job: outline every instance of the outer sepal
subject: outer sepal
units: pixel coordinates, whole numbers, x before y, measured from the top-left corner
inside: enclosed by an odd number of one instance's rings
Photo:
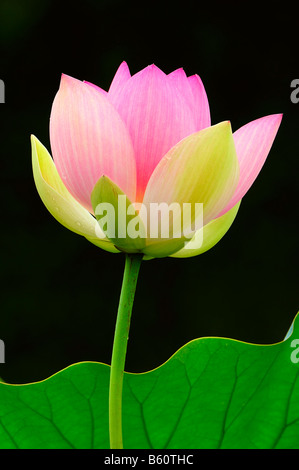
[[[59,175],[52,159],[46,148],[42,145],[36,137],[31,135],[33,175],[37,190],[45,206],[55,219],[68,229],[88,239],[99,247],[112,252],[118,252],[110,241],[104,235],[99,233],[96,219],[83,207],[78,203],[68,191],[64,185]]]
[[[110,180],[107,176],[103,175],[96,184],[91,195],[91,201],[95,215],[102,230],[110,241],[120,250],[129,253],[140,253],[145,245],[146,235],[146,231],[142,221],[137,212],[134,206],[128,198],[114,182]]]
[[[238,212],[241,201],[239,201],[236,205],[222,216],[215,219],[210,222],[197,232],[196,232],[194,236],[189,243],[185,244],[184,248],[169,256],[177,258],[184,258],[196,256],[204,253],[214,247],[222,238],[227,232],[231,226]]]

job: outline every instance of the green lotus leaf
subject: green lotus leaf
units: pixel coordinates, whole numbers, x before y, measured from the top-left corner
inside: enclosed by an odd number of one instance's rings
[[[263,449],[278,448],[299,449],[299,319],[296,317],[292,328],[284,341],[271,345],[255,345],[224,338],[204,338],[193,340],[178,351],[165,363],[156,369],[141,374],[125,373],[123,395],[123,423],[124,447],[132,449],[199,449],[222,448]],[[108,365],[94,362],[77,363],[40,382],[23,385],[0,383],[0,449],[15,448],[28,449],[49,448],[109,448],[108,417],[108,394],[110,369]]]

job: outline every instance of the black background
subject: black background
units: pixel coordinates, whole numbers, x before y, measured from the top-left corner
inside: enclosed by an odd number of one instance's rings
[[[282,340],[297,312],[298,214],[299,105],[291,102],[291,81],[299,76],[298,63],[299,23],[297,10],[286,2],[255,5],[251,2],[133,2],[89,0],[82,2],[0,0],[0,77],[5,83],[5,104],[0,104],[1,145],[1,250],[0,338],[5,342],[6,363],[0,366],[0,376],[8,382],[19,383],[40,380],[75,362],[88,360],[110,363],[113,334],[124,263],[123,255],[114,255],[98,249],[83,238],[70,232],[53,219],[41,202],[33,182],[29,134],[34,133],[50,150],[48,128],[51,105],[58,88],[62,72],[82,80],[93,82],[107,89],[120,62],[126,59],[132,74],[153,62],[167,73],[182,66],[188,75],[198,73],[204,82],[209,99],[213,124],[230,119],[234,130],[250,121],[272,113],[284,113],[283,121],[267,161],[258,178],[244,199],[234,224],[220,243],[206,254],[185,260],[165,259],[144,262],[141,269],[133,314],[126,369],[132,372],[141,372],[158,366],[189,340],[203,336],[222,336],[255,343],[274,343]]]

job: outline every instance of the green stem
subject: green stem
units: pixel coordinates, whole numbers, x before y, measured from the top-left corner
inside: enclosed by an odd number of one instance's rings
[[[123,449],[122,430],[122,396],[123,378],[129,332],[131,315],[139,271],[143,255],[141,254],[126,254],[126,260],[122,286],[118,310],[114,339],[110,375],[109,406],[109,422],[110,444],[110,449]]]

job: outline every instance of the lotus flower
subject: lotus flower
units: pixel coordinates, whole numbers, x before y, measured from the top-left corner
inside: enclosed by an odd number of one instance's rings
[[[237,213],[241,201],[260,171],[270,150],[282,118],[281,113],[260,118],[245,125],[233,133],[228,121],[211,126],[208,99],[201,79],[196,75],[187,77],[182,68],[167,75],[152,64],[131,77],[127,64],[123,62],[117,71],[108,92],[88,82],[83,82],[62,74],[60,87],[53,104],[50,121],[50,139],[54,162],[46,149],[35,137],[31,136],[34,178],[40,197],[51,214],[64,226],[109,252],[141,252],[147,258],[170,256],[175,257],[186,257],[198,255],[213,247],[229,229]],[[181,205],[203,203],[203,226],[192,233],[187,240],[183,235],[164,239],[160,237],[121,237],[117,234],[106,236],[103,224],[98,224],[97,206],[102,203],[112,204],[116,211],[116,223],[132,204],[136,209],[126,216],[126,225],[134,217],[135,224],[146,229],[147,222],[138,207],[138,203],[145,207],[154,204],[166,203],[170,205],[175,202]],[[124,203],[122,211],[116,202],[121,195]]]

